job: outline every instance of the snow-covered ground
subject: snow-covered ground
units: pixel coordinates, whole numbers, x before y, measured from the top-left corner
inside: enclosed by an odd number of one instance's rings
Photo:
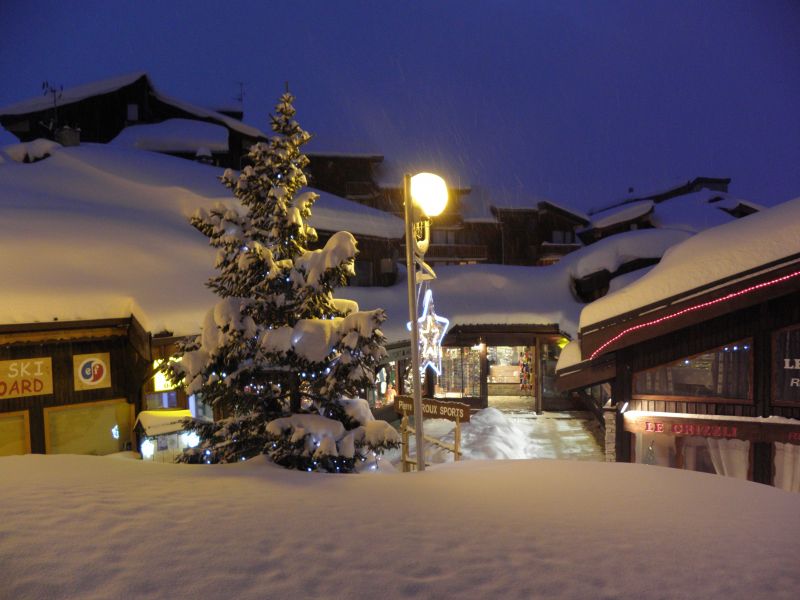
[[[27,455],[0,459],[0,479],[3,483],[0,515],[0,597],[10,599],[213,598],[524,598],[573,599],[618,598],[796,598],[800,575],[796,560],[800,552],[800,496],[762,485],[717,476],[643,465],[550,460],[472,461],[436,466],[423,473],[386,473],[340,476],[287,471],[256,459],[241,464],[206,466],[158,464],[108,457],[57,455]]]

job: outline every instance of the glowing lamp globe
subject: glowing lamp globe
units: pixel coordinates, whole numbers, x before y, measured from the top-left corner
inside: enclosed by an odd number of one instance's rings
[[[428,217],[435,217],[442,213],[447,204],[448,196],[447,188],[444,180],[437,175],[430,173],[420,173],[411,177],[410,187],[410,191],[413,202],[419,206]]]

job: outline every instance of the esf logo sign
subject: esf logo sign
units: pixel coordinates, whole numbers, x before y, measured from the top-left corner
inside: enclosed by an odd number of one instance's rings
[[[98,358],[91,358],[83,361],[79,367],[79,380],[86,385],[97,386],[104,378],[107,371],[107,367],[103,361]]]
[[[73,359],[75,391],[111,387],[110,373],[109,368],[110,360],[108,352],[99,354],[75,355]]]

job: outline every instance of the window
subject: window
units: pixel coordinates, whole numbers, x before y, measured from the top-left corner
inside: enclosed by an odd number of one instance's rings
[[[439,388],[436,394],[448,397],[480,397],[480,357],[481,353],[479,347],[442,347],[442,373],[439,379]]]
[[[636,463],[662,466],[721,475],[741,479],[748,479],[750,467],[750,441],[735,439],[721,439],[710,437],[692,436],[682,437],[662,434],[637,433],[635,437],[634,458]]]
[[[800,445],[785,443],[774,443],[774,475],[773,486],[787,491],[800,492]]]
[[[28,411],[19,411],[8,413],[0,413],[0,456],[16,455],[30,453],[30,435],[29,428]]]
[[[173,390],[171,391],[146,394],[145,399],[146,410],[152,410],[164,408],[178,408],[177,390]]]
[[[131,122],[135,122],[139,121],[139,104],[132,103],[127,105],[127,120]]]
[[[45,408],[44,417],[46,448],[47,453],[55,453],[106,455],[130,449],[132,422],[132,406],[123,399]]]
[[[492,346],[487,348],[487,355],[489,367],[488,378],[488,383],[503,383],[522,384],[522,379],[525,375],[522,371],[520,365],[526,362],[530,365],[530,350],[523,346]],[[528,376],[531,371],[528,369]]]
[[[565,244],[574,243],[574,231],[557,230],[552,231],[552,242],[559,244]]]
[[[639,372],[634,374],[634,398],[645,399],[665,397],[687,401],[706,401],[739,402],[750,400],[752,396],[751,382],[752,360],[752,348],[750,340],[742,340],[701,354],[693,355],[665,365]]]
[[[192,415],[195,419],[199,419],[213,421],[213,410],[210,404],[204,402],[200,394],[192,394],[188,399],[189,409]]]
[[[366,260],[359,260],[357,259],[354,265],[356,275],[350,278],[348,285],[353,286],[369,286],[373,285],[373,265],[372,261]]]

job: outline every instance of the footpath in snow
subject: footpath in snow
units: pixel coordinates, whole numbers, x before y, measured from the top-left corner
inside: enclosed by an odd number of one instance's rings
[[[502,410],[492,407],[480,410],[472,414],[470,422],[462,425],[462,460],[501,459],[528,459],[532,458],[581,460],[586,461],[604,461],[604,453],[598,441],[598,427],[587,413],[544,412],[541,416],[523,405],[505,403]],[[449,443],[453,443],[455,423],[441,419],[426,419],[424,425],[425,434]],[[447,451],[431,445],[425,448],[428,462],[436,464],[453,461],[453,454]],[[389,454],[390,461],[396,464],[399,460],[399,452]],[[413,435],[410,446],[415,447]]]

